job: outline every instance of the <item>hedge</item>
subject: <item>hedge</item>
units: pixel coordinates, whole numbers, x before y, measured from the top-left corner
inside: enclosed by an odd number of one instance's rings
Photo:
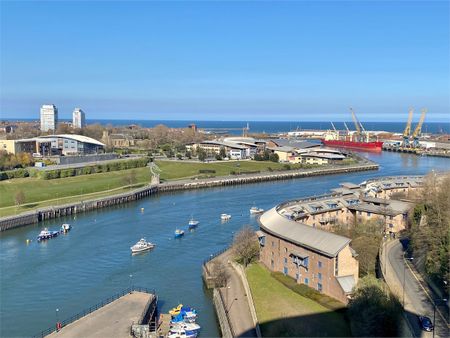
[[[272,272],[271,274],[274,278],[293,291],[305,297],[313,300],[327,308],[333,310],[338,310],[345,309],[345,305],[337,300],[322,293],[304,284],[299,284],[295,279],[280,272]]]
[[[31,176],[27,169],[20,168],[20,169],[11,170],[7,171],[0,172],[0,181],[14,178],[22,178]]]
[[[216,173],[216,170],[206,169],[201,169],[200,168],[199,173]]]

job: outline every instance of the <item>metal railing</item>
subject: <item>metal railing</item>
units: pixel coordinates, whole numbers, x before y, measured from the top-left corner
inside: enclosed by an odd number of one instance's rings
[[[109,297],[98,303],[72,316],[71,317],[60,322],[60,329],[81,318],[114,301],[125,295],[130,293],[134,291],[148,293],[156,296],[155,289],[151,290],[147,288],[135,286],[127,288],[120,292],[114,295]],[[32,337],[45,337],[53,332],[57,331],[56,325],[59,323],[56,323],[55,327],[51,327],[46,329],[35,335]]]

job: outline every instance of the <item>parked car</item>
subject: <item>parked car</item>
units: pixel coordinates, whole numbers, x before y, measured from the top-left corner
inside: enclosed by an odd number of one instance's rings
[[[433,324],[430,318],[425,316],[419,316],[419,320],[421,328],[421,329],[429,332],[433,330],[434,328]]]

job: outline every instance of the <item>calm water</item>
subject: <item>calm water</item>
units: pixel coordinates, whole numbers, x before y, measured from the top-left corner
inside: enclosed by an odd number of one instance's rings
[[[166,311],[180,302],[196,307],[200,313],[199,323],[203,326],[202,336],[218,336],[219,332],[210,296],[203,286],[201,278],[201,264],[208,256],[229,244],[234,233],[244,224],[256,225],[255,220],[249,214],[249,209],[253,204],[266,209],[284,200],[314,194],[324,193],[345,181],[357,183],[376,176],[419,174],[424,174],[432,170],[450,170],[450,160],[393,153],[363,154],[380,163],[380,171],[327,176],[224,188],[218,188],[161,195],[118,207],[25,227],[0,234],[1,254],[0,258],[1,336],[27,336],[54,325],[56,318],[56,309],[59,308],[59,319],[64,319],[133,284],[155,289],[160,297],[162,310]],[[26,238],[34,238],[45,225],[55,230],[64,222],[70,222],[74,227],[70,233],[43,243],[26,244]],[[136,256],[131,256],[129,247],[143,236],[158,244],[154,251]],[[172,235],[176,227],[187,229],[187,222],[192,214],[201,222],[199,228],[176,241]],[[224,212],[232,214],[232,220],[226,223],[220,223],[219,215]],[[142,214],[140,208],[146,208]]]
[[[173,128],[186,128],[189,124],[194,123],[200,128],[241,128],[238,130],[232,130],[228,133],[239,135],[242,134],[242,130],[249,122],[250,132],[253,133],[262,132],[271,133],[286,132],[298,129],[331,129],[331,123],[328,121],[283,121],[218,121],[186,120],[112,120],[88,119],[86,123],[91,124],[98,123],[103,125],[124,126],[134,124],[150,128],[160,124]],[[407,117],[405,114],[405,122],[362,122],[366,130],[397,132],[403,132],[406,122]],[[450,120],[443,122],[425,122],[422,128],[422,132],[427,133],[450,133]],[[345,130],[344,122],[334,122],[337,129]],[[346,122],[350,129],[354,129],[352,120]],[[415,128],[418,117],[413,122],[413,128]],[[31,121],[34,119],[20,119],[23,121]]]

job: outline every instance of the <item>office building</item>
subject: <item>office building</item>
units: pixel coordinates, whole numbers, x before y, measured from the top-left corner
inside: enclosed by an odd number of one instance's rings
[[[75,108],[74,112],[73,110],[73,128],[84,128],[85,126],[85,114],[82,109],[78,108]]]

